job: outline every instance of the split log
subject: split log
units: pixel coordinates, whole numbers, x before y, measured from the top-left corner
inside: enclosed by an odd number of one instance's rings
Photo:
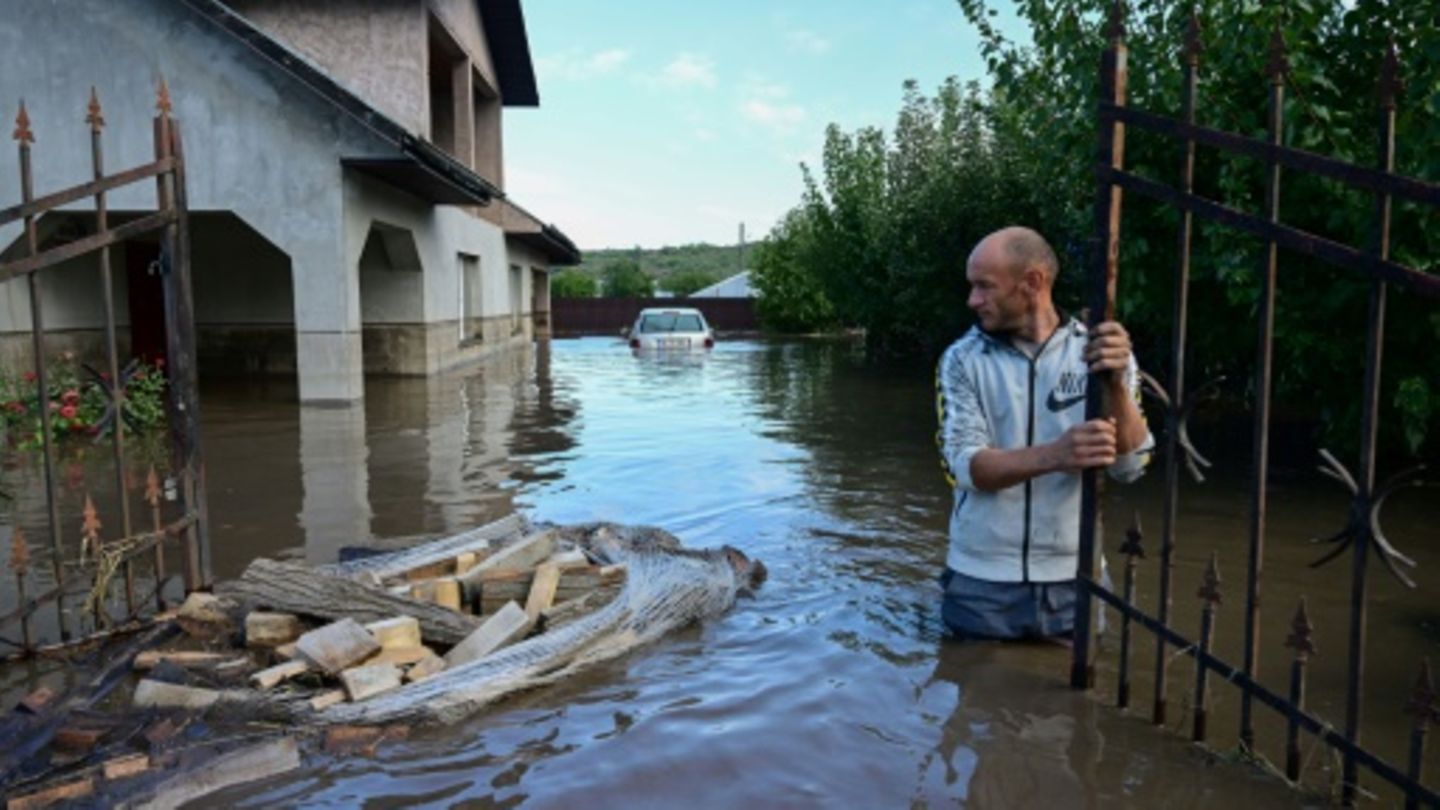
[[[243,663],[246,659],[237,657],[233,654],[197,651],[173,651],[151,650],[140,653],[134,660],[134,668],[143,672],[153,669],[162,663],[167,663],[184,668],[193,668],[200,669],[213,668],[239,661]]]
[[[381,643],[371,634],[352,619],[346,618],[306,633],[297,640],[297,650],[301,659],[308,661],[327,674],[333,675],[364,660],[382,649]]]
[[[554,562],[548,562],[542,564],[537,568],[529,590],[525,607],[525,612],[529,621],[533,623],[542,611],[549,608],[555,600],[557,590],[561,577],[561,570]]]
[[[384,664],[391,664],[399,666],[407,666],[412,665],[435,655],[431,648],[423,646],[397,647],[382,650],[376,655],[363,661],[365,665]]]
[[[421,637],[418,621],[411,616],[397,616],[392,618],[366,624],[365,628],[379,643],[383,649],[388,649],[421,646]]]
[[[101,768],[103,776],[108,780],[116,780],[143,773],[149,769],[150,761],[148,754],[138,753],[110,759],[103,763]]]
[[[315,569],[261,558],[252,562],[239,580],[217,585],[217,589],[244,602],[326,619],[352,618],[360,622],[373,622],[407,614],[418,620],[425,641],[455,645],[479,626],[479,619],[371,587],[351,580],[324,574]]]
[[[310,664],[304,660],[293,660],[258,672],[251,676],[251,684],[257,688],[263,690],[270,689],[285,681],[299,676],[310,670]]]
[[[432,654],[418,662],[407,671],[404,677],[405,683],[412,683],[431,676],[446,669],[446,664],[444,659],[437,655]]]
[[[395,664],[382,663],[352,668],[341,672],[339,677],[347,695],[351,701],[359,701],[401,686],[401,671]]]
[[[298,617],[292,614],[261,611],[252,611],[246,616],[245,631],[247,644],[256,646],[275,647],[295,641],[303,632],[303,628]]]
[[[408,570],[442,560],[452,560],[464,552],[486,550],[503,545],[527,531],[530,523],[517,513],[451,537],[424,543],[407,549],[320,568],[321,573],[350,578],[367,571],[382,579],[398,575]]]
[[[140,681],[133,693],[132,702],[136,707],[179,708],[197,710],[207,709],[221,700],[222,693],[215,690],[173,684],[146,678]]]
[[[485,572],[497,569],[527,569],[532,568],[550,557],[554,550],[556,534],[555,530],[544,530],[530,535],[497,551],[466,573],[456,577],[460,582],[468,600],[472,600],[479,589]]]
[[[342,689],[335,689],[317,695],[310,700],[310,707],[316,711],[321,711],[346,700],[346,692]]]
[[[139,801],[127,803],[125,807],[141,807],[168,810],[222,789],[297,769],[301,765],[297,742],[292,738],[284,737],[224,754],[206,763],[198,770],[177,775],[157,785],[152,794]]]

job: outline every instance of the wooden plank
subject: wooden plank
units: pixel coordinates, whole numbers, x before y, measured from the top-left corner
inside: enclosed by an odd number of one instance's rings
[[[251,685],[260,690],[268,690],[286,681],[310,671],[310,663],[302,659],[296,659],[269,668],[253,674],[250,679]]]
[[[380,621],[399,615],[412,616],[419,621],[424,641],[442,644],[456,644],[470,634],[480,624],[477,618],[401,596],[397,596],[346,578],[327,575],[301,565],[260,558],[251,563],[240,579],[217,584],[217,590],[248,604],[328,619],[352,618],[360,622]]]
[[[366,624],[365,628],[380,644],[383,649],[414,647],[421,646],[421,636],[418,621],[411,616],[399,616],[385,620]]]
[[[28,794],[8,799],[6,806],[7,810],[36,810],[64,801],[82,798],[94,794],[94,777],[87,777],[83,779],[48,788]]]
[[[147,678],[140,681],[133,694],[132,703],[138,707],[201,709],[209,708],[219,700],[221,694],[214,690],[167,683]]]
[[[111,729],[70,725],[61,728],[55,735],[52,744],[55,750],[71,754],[87,755]]]
[[[177,775],[157,786],[152,795],[131,805],[149,810],[171,810],[196,799],[225,788],[295,770],[301,765],[297,742],[292,738],[284,737],[227,753],[210,761],[198,770]]]
[[[382,648],[380,642],[355,620],[346,618],[305,633],[296,641],[297,651],[301,658],[310,662],[325,673],[333,675],[368,658]]]
[[[554,562],[547,562],[540,565],[536,570],[528,595],[525,607],[525,611],[528,621],[532,623],[537,619],[541,612],[549,608],[554,601],[561,574],[560,568]]]
[[[359,701],[401,686],[401,670],[393,664],[381,663],[351,668],[342,672],[339,677],[347,695],[351,701]]]
[[[454,561],[454,573],[457,575],[464,574],[473,568],[483,559],[489,556],[489,552],[481,553],[473,551],[468,551],[457,555]]]
[[[554,554],[549,561],[555,564],[563,571],[578,568],[585,568],[590,566],[590,562],[584,552],[579,549],[571,549],[571,550]]]
[[[473,551],[479,554],[487,554],[493,545],[500,545],[510,538],[519,536],[528,525],[525,519],[516,513],[488,524],[450,537],[422,543],[389,553],[343,563],[321,567],[320,573],[349,578],[368,571],[384,578],[398,575],[411,568],[439,560],[451,560],[462,553]]]
[[[531,622],[524,610],[513,600],[488,619],[470,636],[448,652],[444,658],[448,669],[480,658],[521,637],[531,627]]]

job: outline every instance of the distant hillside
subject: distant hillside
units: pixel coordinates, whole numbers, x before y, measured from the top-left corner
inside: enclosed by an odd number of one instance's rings
[[[608,264],[623,258],[638,258],[642,270],[653,278],[662,279],[678,271],[697,270],[712,274],[719,280],[740,272],[737,245],[716,245],[698,243],[679,246],[669,246],[656,249],[628,249],[620,248],[586,249],[582,251],[583,262],[578,269],[584,272],[598,276]],[[745,255],[747,265],[753,254],[754,243],[747,243]]]

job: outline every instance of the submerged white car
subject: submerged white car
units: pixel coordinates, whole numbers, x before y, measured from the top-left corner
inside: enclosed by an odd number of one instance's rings
[[[692,308],[648,308],[642,310],[628,333],[630,348],[637,350],[704,350],[714,347],[714,336],[700,311]]]

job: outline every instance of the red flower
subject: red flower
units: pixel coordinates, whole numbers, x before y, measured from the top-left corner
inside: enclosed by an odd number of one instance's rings
[[[71,422],[70,429],[72,433],[80,433],[87,430],[86,426],[79,421]]]
[[[28,371],[24,373],[24,377],[25,381],[30,382],[36,381],[37,377],[36,373],[32,371]]]
[[[59,402],[53,401],[48,402],[49,410],[53,412],[59,410],[60,406]]]
[[[74,420],[78,412],[77,408],[72,404],[65,404],[59,411],[62,418],[69,420]]]
[[[164,368],[166,364],[165,357],[157,357],[154,363],[156,368]]]
[[[103,371],[99,373],[102,380],[109,381],[110,377],[109,373]]]
[[[68,403],[73,403],[78,401],[80,397],[79,392],[75,389],[72,388],[65,391],[62,396],[62,400]]]

